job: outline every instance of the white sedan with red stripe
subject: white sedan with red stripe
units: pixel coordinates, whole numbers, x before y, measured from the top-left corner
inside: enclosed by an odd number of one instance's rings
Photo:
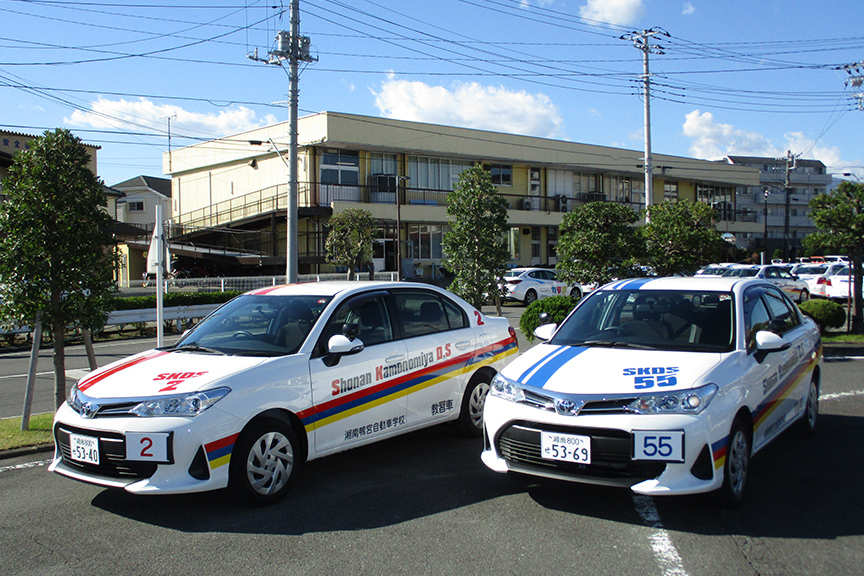
[[[442,422],[452,422],[467,434],[481,435],[484,403],[492,379],[517,351],[516,334],[505,318],[487,317],[448,291],[421,284],[372,282],[292,284],[249,292],[224,305],[170,347],[148,351],[97,370],[75,384],[53,422],[56,450],[50,469],[65,476],[98,485],[121,488],[136,494],[165,494],[202,491],[229,487],[256,501],[269,502],[286,494],[303,462]]]
[[[547,342],[528,350],[493,379],[484,412],[485,432],[484,464],[496,472],[511,472],[588,483],[626,487],[638,493],[652,495],[685,494],[718,490],[729,505],[742,501],[751,456],[791,426],[808,435],[815,430],[822,373],[822,348],[819,330],[778,287],[762,279],[696,278],[631,279],[610,284],[585,297],[559,327],[551,323],[537,328],[534,334]]]

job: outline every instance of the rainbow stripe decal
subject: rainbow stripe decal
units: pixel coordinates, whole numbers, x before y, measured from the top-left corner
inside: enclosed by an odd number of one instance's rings
[[[490,364],[514,354],[518,351],[516,339],[509,337],[504,340],[469,353],[453,357],[407,374],[370,386],[301,411],[298,415],[308,432],[370,409],[460,375]]]
[[[806,375],[812,372],[822,354],[821,341],[814,350],[806,356],[809,360],[804,362],[791,372],[786,378],[751,414],[754,425],[754,435],[758,433],[760,427],[764,425],[767,419],[782,403],[791,393]],[[728,435],[711,445],[715,469],[719,469],[724,466],[727,453]]]
[[[211,470],[229,463],[234,445],[239,434],[238,433],[204,445],[204,447]]]

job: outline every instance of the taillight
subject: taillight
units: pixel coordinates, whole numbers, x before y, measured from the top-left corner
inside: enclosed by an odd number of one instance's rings
[[[513,285],[515,285],[522,282],[522,280],[520,279],[511,279],[506,281],[508,282],[506,283]]]
[[[509,326],[508,329],[509,334],[516,346],[518,350],[518,342],[517,335],[515,329],[511,326]]]

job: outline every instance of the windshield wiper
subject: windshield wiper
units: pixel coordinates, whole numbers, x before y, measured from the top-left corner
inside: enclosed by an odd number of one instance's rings
[[[196,343],[192,343],[181,346],[176,346],[168,349],[172,351],[191,352],[201,352],[205,353],[223,355],[227,355],[223,352],[215,349],[202,346]]]
[[[600,340],[590,340],[579,343],[579,345],[598,347],[627,348],[650,350],[655,350],[659,348],[656,346],[622,341]]]

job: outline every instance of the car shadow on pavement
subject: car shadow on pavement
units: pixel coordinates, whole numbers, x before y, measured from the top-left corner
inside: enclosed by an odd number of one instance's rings
[[[142,522],[188,532],[222,532],[280,534],[295,534],[366,529],[392,525],[497,498],[520,489],[504,476],[491,472],[481,462],[482,439],[462,437],[446,425],[423,430],[307,463],[286,498],[270,506],[252,506],[226,490],[205,493],[170,496],[135,496],[119,490],[103,490],[92,501],[93,505],[111,513]]]
[[[833,539],[864,534],[861,512],[864,508],[864,493],[861,489],[861,479],[864,475],[864,417],[820,414],[817,433],[811,438],[800,438],[791,429],[757,454],[751,462],[751,471],[745,501],[737,508],[725,508],[715,494],[668,497],[652,498],[664,529],[703,535],[735,535],[798,539]],[[528,491],[533,500],[543,507],[586,516],[620,521],[620,504],[633,502],[629,491],[561,482],[546,481],[530,484]],[[630,522],[644,524],[631,503]]]

